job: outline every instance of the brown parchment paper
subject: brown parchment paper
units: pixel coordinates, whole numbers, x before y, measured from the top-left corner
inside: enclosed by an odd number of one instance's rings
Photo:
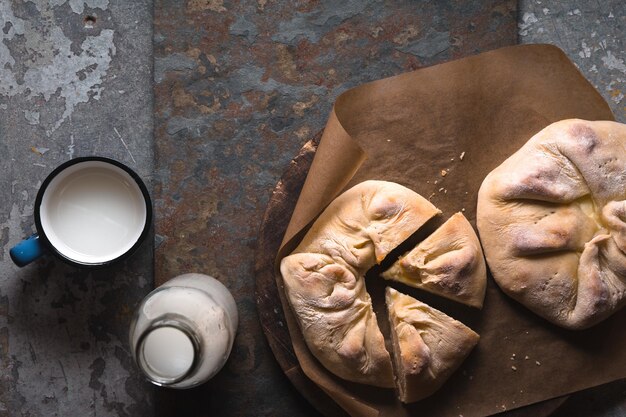
[[[548,45],[525,45],[505,48],[362,85],[346,92],[337,99],[277,257],[277,263],[294,248],[307,226],[339,192],[367,178],[399,182],[428,198],[443,212],[442,221],[461,209],[474,226],[477,192],[485,176],[537,132],[552,122],[573,117],[591,120],[614,120],[608,105],[558,48]],[[327,371],[309,352],[285,298],[280,273],[275,273],[295,353],[305,374],[352,416],[472,416],[493,414],[626,377],[626,311],[622,311],[592,329],[574,332],[561,329],[536,316],[503,294],[490,277],[483,311],[473,310],[403,286],[398,288],[428,303],[470,326],[481,335],[479,344],[461,367],[435,395],[425,400],[406,406],[397,401],[393,391],[346,382]],[[368,277],[367,287],[371,294],[384,288],[384,280]],[[375,300],[375,308],[383,328],[386,315]]]

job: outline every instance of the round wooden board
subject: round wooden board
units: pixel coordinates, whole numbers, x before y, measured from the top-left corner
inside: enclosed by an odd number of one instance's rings
[[[294,353],[281,304],[274,274],[274,260],[310,167],[322,134],[321,130],[315,137],[305,144],[289,166],[274,189],[263,218],[257,241],[255,259],[256,301],[262,328],[275,357],[283,371],[298,391],[323,415],[329,417],[347,417],[346,413],[316,385],[305,376]],[[499,414],[508,417],[545,417],[553,413],[568,398],[564,396]]]

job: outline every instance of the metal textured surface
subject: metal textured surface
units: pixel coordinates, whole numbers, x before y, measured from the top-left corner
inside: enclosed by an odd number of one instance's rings
[[[0,238],[2,245],[0,256],[0,416],[145,416],[153,414],[151,388],[138,374],[132,364],[128,349],[127,335],[130,316],[138,302],[152,287],[152,243],[150,238],[131,259],[113,268],[91,272],[74,269],[49,256],[21,269],[13,265],[8,255],[9,248],[33,231],[33,206],[38,187],[52,169],[70,158],[95,154],[115,158],[129,165],[150,183],[153,169],[152,139],[151,40],[152,5],[150,1],[81,0],[0,0],[0,147]]]
[[[617,121],[626,122],[626,50],[626,2],[618,0],[583,2],[572,0],[563,1],[529,0],[520,0],[519,5],[520,9],[518,27],[519,43],[550,43],[560,47],[577,66],[582,73],[594,86],[610,105]]]
[[[343,91],[358,84],[515,42],[515,1],[285,1],[229,2],[220,0],[156,1],[155,6],[155,151],[158,182],[156,190],[156,282],[160,282],[184,272],[208,272],[226,284],[237,300],[241,321],[232,356],[223,371],[197,392],[173,393],[160,390],[157,402],[162,416],[176,411],[194,415],[269,416],[314,415],[314,410],[295,392],[277,365],[260,328],[255,302],[253,266],[256,236],[272,189],[294,155],[325,123],[334,99]]]

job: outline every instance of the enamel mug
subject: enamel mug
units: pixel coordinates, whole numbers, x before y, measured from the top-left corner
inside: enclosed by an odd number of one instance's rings
[[[56,168],[43,182],[35,199],[34,218],[37,232],[10,249],[10,256],[17,266],[25,266],[47,252],[51,253],[69,264],[80,267],[102,267],[125,258],[137,249],[148,233],[152,218],[151,202],[146,186],[137,174],[124,164],[108,158],[92,156],[72,159]]]

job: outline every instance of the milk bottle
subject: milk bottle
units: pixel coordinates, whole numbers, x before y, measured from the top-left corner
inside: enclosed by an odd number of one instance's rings
[[[230,353],[238,324],[238,314],[234,299],[225,286],[215,279],[206,275],[194,273],[179,276],[169,281],[149,294],[138,307],[130,327],[130,343],[135,362],[146,377],[154,384],[174,388],[190,388],[198,385],[213,377],[224,365]]]

